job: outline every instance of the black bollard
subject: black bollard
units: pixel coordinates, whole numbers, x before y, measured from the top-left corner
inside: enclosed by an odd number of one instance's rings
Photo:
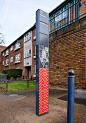
[[[8,81],[6,79],[6,94],[8,91]]]
[[[69,70],[68,75],[69,73],[68,80],[68,103],[67,116],[67,123],[74,123],[74,102],[75,88],[75,75],[74,77],[75,72],[73,70]]]

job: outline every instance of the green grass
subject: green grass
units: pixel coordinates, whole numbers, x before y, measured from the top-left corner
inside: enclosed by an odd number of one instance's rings
[[[8,92],[12,92],[16,91],[25,90],[27,89],[27,81],[20,81],[22,82],[18,82],[8,83]],[[29,90],[31,88],[35,88],[36,86],[36,82],[34,81],[30,81],[29,84],[29,88],[28,86]],[[5,90],[6,90],[6,83],[0,83],[0,87]]]

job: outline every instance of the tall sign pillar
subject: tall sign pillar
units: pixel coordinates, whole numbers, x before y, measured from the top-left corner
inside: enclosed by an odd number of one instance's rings
[[[49,112],[48,103],[48,99],[49,91],[48,87],[49,79],[49,14],[39,9],[36,12],[36,113],[39,117],[40,116]]]

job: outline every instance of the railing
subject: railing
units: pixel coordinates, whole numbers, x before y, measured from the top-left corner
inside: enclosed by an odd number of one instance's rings
[[[8,93],[9,91],[9,93],[14,91],[15,89],[15,91],[27,89],[29,89],[29,85],[32,86],[30,84],[34,82],[36,83],[36,79],[24,79],[22,80],[5,80],[5,82],[0,83],[0,87],[3,91],[3,93]],[[22,89],[22,85],[24,85],[24,88]],[[20,82],[18,83],[15,82]],[[22,82],[23,82],[23,83],[22,84]],[[16,83],[16,84],[15,85],[15,83]],[[2,84],[4,85],[1,85]],[[20,85],[17,85],[18,84]],[[33,86],[34,88],[34,85]]]
[[[86,17],[86,0],[73,0],[71,1],[64,6],[64,7],[60,9],[49,17],[49,34],[53,33],[53,32],[58,30],[76,21],[84,17],[85,15]]]

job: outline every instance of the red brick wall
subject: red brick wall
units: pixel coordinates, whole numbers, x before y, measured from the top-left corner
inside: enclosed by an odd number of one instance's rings
[[[7,56],[2,56],[2,63],[4,60],[4,65],[2,65],[2,71],[5,69],[18,68],[20,67],[22,70],[24,66],[24,59],[23,61],[24,55],[24,46],[23,48],[24,44],[24,38],[19,39],[21,40],[21,42],[20,49],[16,50],[17,51],[14,50],[16,47],[16,41],[13,45],[13,50],[11,51],[10,52],[10,48],[11,47],[7,48],[9,51],[9,55]],[[15,55],[19,54],[20,52],[20,63],[15,64]],[[9,59],[9,66],[5,66],[6,63],[6,59]],[[10,63],[10,58],[13,57],[13,61],[14,62]],[[6,50],[5,49],[4,54],[6,54]]]
[[[31,69],[32,73],[32,78],[34,78],[33,75],[35,75],[35,68],[36,62],[36,58],[34,58],[35,52],[36,40],[35,38],[34,40],[34,36],[36,36],[36,27],[32,32],[32,65]]]
[[[51,85],[55,85],[60,87],[67,88],[68,84],[68,73],[69,69],[73,69],[75,72],[75,88],[85,88],[86,86],[86,17],[85,17],[80,20],[58,31],[50,35],[49,44],[49,66],[50,64],[49,71],[49,76],[50,76],[49,80]]]
[[[5,46],[1,46],[0,44],[0,74],[1,72],[1,51],[5,49],[7,47]]]
[[[16,41],[13,45],[13,49],[14,50],[10,51],[10,47],[8,48],[9,52],[9,55],[7,56],[2,56],[2,61],[4,61],[6,65],[6,59],[9,59],[9,66],[2,65],[2,71],[5,69],[15,68],[19,68],[19,66],[22,70],[23,68],[22,77],[23,75],[25,79],[27,75],[27,79],[29,76],[29,70],[30,68],[29,67],[27,68],[24,67],[24,35],[23,38],[19,39],[21,40],[21,45],[20,46],[21,48],[15,51],[14,49],[16,48]],[[32,59],[31,74],[32,78],[35,73],[35,68],[34,68],[36,63],[36,59],[34,59],[35,50],[36,40],[34,40],[34,36],[36,36],[35,32],[36,34],[36,29],[33,29],[32,32]],[[18,54],[20,53],[20,63],[15,64],[15,56]],[[13,61],[11,64],[10,61],[10,57],[13,57]],[[6,54],[6,51],[4,51],[4,54]]]

